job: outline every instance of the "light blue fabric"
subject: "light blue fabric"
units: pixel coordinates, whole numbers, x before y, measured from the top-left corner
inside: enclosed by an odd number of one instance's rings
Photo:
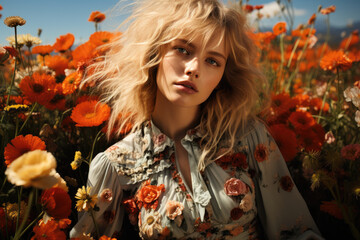
[[[232,162],[221,164],[217,161],[207,165],[203,173],[197,171],[198,160],[201,153],[198,141],[201,134],[195,129],[190,130],[181,143],[187,151],[191,171],[192,191],[185,185],[185,189],[180,187],[179,183],[174,176],[178,168],[171,159],[174,155],[174,142],[163,134],[152,122],[148,122],[142,129],[129,135],[106,151],[97,155],[91,163],[88,179],[88,186],[92,187],[91,194],[100,194],[103,189],[111,189],[113,193],[113,199],[110,203],[98,201],[99,211],[94,214],[101,234],[110,236],[116,231],[121,231],[124,213],[123,200],[123,191],[127,191],[133,197],[143,185],[145,180],[149,180],[157,186],[164,184],[166,190],[160,195],[158,207],[150,210],[143,207],[139,210],[142,225],[139,225],[140,236],[145,239],[157,239],[166,226],[170,231],[170,236],[174,238],[241,239],[255,239],[258,235],[259,229],[263,229],[266,239],[309,239],[309,235],[315,239],[322,239],[303,199],[297,189],[293,184],[285,162],[277,146],[264,125],[260,121],[248,125],[246,133],[242,134],[233,150],[234,154],[241,153],[246,157],[248,167],[233,167]],[[86,213],[80,213],[78,222],[71,231],[70,236],[75,238],[83,233],[93,233],[94,228],[90,214]],[[239,179],[244,183],[248,190],[246,194],[237,196],[229,196],[224,190],[224,185],[230,178]],[[180,222],[169,219],[166,212],[166,205],[169,200],[181,203],[184,207],[181,217]],[[160,224],[152,227],[150,232],[145,223],[146,217],[155,214],[160,214]],[[243,200],[247,194],[252,206],[248,209],[241,207],[242,214],[239,218],[232,214]],[[112,223],[106,222],[104,212],[112,212],[114,216]],[[256,159],[255,155],[259,149],[264,151],[263,159]],[[227,146],[225,140],[219,144],[219,151]],[[287,180],[284,187],[281,180]],[[204,230],[203,226],[212,227]],[[201,225],[202,222],[210,225]]]

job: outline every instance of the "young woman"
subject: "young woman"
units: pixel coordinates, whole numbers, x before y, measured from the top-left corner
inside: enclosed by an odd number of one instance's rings
[[[123,222],[131,222],[142,239],[311,239],[321,239],[319,232],[302,198],[292,180],[285,163],[274,141],[263,124],[255,116],[259,100],[259,93],[264,86],[264,79],[256,67],[256,54],[253,43],[248,39],[244,16],[236,10],[228,8],[216,0],[146,0],[139,4],[130,18],[130,25],[118,41],[114,42],[105,58],[93,66],[92,73],[86,81],[97,81],[105,99],[112,107],[112,115],[109,122],[109,136],[114,129],[123,129],[130,121],[133,125],[133,131],[107,150],[99,155],[91,162],[88,181],[92,194],[100,195],[105,191],[112,192],[112,201],[98,201],[99,211],[94,212],[95,227],[90,213],[86,212],[79,216],[79,220],[71,232],[72,237],[95,232],[96,227],[101,235],[114,236],[124,231]]]

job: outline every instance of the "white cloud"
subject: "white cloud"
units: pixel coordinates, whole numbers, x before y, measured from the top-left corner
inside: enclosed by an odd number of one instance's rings
[[[268,3],[264,4],[264,7],[259,11],[263,16],[264,19],[272,19],[276,18],[277,22],[279,19],[280,18],[282,18],[281,9],[279,5],[276,1],[275,1]],[[298,17],[305,16],[307,13],[308,12],[304,9],[293,8],[294,13],[294,17]],[[249,20],[250,22],[254,22],[257,16],[257,11],[253,11],[252,13],[248,14]],[[274,23],[272,21],[268,21],[269,26],[270,25]],[[267,25],[266,22],[265,25]]]

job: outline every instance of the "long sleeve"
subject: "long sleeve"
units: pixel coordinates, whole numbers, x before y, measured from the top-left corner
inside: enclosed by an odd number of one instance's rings
[[[266,237],[271,240],[276,239],[321,239],[319,231],[311,215],[305,202],[294,183],[292,179],[286,164],[275,142],[263,124],[259,122],[255,124],[255,129],[247,138],[249,149],[249,167],[255,170],[255,175],[254,179],[256,190],[256,200],[258,211],[258,215]]]
[[[95,157],[91,163],[88,176],[87,186],[91,187],[90,195],[98,194],[97,206],[99,207],[99,211],[94,211],[95,220],[101,235],[112,236],[113,232],[120,231],[123,220],[124,210],[121,204],[123,193],[121,185],[121,178],[117,173],[114,167],[103,152]],[[89,212],[80,212],[77,224],[73,228],[70,233],[70,237],[79,237],[84,233],[86,234],[95,232],[95,230],[92,218]],[[101,200],[100,195],[104,189],[110,189],[112,192],[112,201]]]

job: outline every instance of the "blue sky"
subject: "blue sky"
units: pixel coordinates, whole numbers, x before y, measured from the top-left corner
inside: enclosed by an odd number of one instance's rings
[[[4,8],[0,13],[2,16],[0,24],[0,45],[9,45],[5,38],[14,35],[13,29],[3,24],[3,20],[8,16],[21,16],[28,22],[23,26],[18,28],[18,34],[29,34],[36,36],[39,28],[42,29],[41,39],[43,44],[53,44],[58,36],[63,35],[70,32],[74,34],[77,44],[87,41],[89,36],[94,32],[94,27],[93,23],[87,21],[91,12],[97,10],[106,13],[107,19],[100,24],[101,30],[112,31],[123,20],[127,13],[118,16],[110,11],[116,4],[119,0],[34,0],[0,0],[0,4]],[[301,23],[306,23],[308,19],[317,9],[319,5],[326,7],[332,5],[336,5],[336,11],[330,15],[330,21],[333,26],[345,26],[350,23],[356,21],[360,21],[360,16],[358,13],[360,9],[360,0],[292,0],[295,11],[295,26]],[[248,4],[255,5],[264,4],[270,12],[274,12],[277,5],[275,1],[269,0],[250,0]],[[271,26],[280,20],[285,20],[277,16],[268,19],[264,19],[260,22],[260,26]],[[317,21],[325,21],[325,16],[319,15]],[[222,0],[225,2],[234,2],[234,0]]]

